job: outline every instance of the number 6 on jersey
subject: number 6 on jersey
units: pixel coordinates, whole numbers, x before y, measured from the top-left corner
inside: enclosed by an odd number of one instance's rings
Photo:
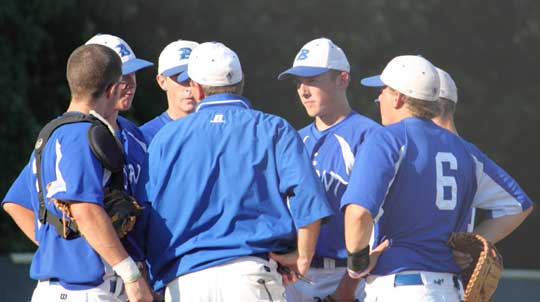
[[[443,173],[443,162],[449,163],[449,169],[453,170],[457,170],[457,160],[455,156],[451,153],[445,152],[438,152],[435,159],[436,161],[436,183],[437,187],[436,194],[436,205],[439,210],[454,210],[456,206],[457,200],[457,184],[456,179],[452,176],[445,176]],[[445,198],[445,188],[450,188],[450,199]]]

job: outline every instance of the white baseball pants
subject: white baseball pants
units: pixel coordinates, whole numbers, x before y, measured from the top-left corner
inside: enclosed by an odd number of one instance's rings
[[[366,284],[366,302],[385,302],[389,301],[412,302],[463,302],[463,287],[461,281],[455,275],[448,273],[440,273],[420,271],[408,271],[384,276],[376,276],[374,275],[368,276]]]
[[[277,271],[277,266],[276,262],[272,260],[268,261],[258,257],[242,257],[220,265],[184,275],[177,278],[167,284],[165,292],[165,302],[216,302],[220,301],[229,302],[255,302],[262,301],[285,302],[284,294],[285,290],[282,284],[282,277]]]
[[[115,276],[108,278],[100,285],[96,287],[84,290],[69,290],[62,287],[58,281],[39,281],[33,293],[31,302],[124,302],[128,300],[123,290],[123,283],[120,278]]]
[[[312,302],[317,301],[317,298],[322,299],[335,291],[347,268],[341,267],[335,268],[310,268],[305,276],[315,282],[315,284],[309,284],[300,280],[286,287],[286,293],[287,301],[292,302]],[[355,297],[360,301],[364,301],[365,294],[364,291],[364,280],[361,280],[357,288]]]

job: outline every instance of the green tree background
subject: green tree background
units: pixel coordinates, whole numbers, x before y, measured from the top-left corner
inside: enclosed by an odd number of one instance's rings
[[[535,202],[540,199],[540,187],[536,185],[538,180],[540,140],[537,133],[540,119],[540,99],[537,92],[540,62],[540,2],[531,0],[486,1],[472,0],[441,1],[341,0],[329,1],[307,0],[289,1],[235,0],[227,1],[207,0],[104,1],[4,0],[0,4],[0,116],[2,123],[0,134],[2,166],[0,193],[4,194],[30,155],[35,137],[41,126],[65,110],[70,99],[65,79],[65,63],[71,51],[97,33],[108,33],[120,36],[128,42],[138,57],[155,62],[164,46],[173,40],[221,41],[236,51],[240,56],[246,76],[246,95],[258,109],[282,116],[298,128],[310,122],[300,105],[292,81],[276,81],[277,74],[290,66],[297,51],[307,41],[324,35],[343,48],[350,60],[353,80],[349,90],[349,98],[354,109],[379,121],[377,110],[370,101],[377,95],[373,90],[362,88],[358,82],[361,77],[378,73],[392,57],[404,54],[421,54],[449,72],[455,78],[459,91],[457,125],[461,135],[476,144],[518,180],[521,185]],[[540,262],[536,256],[540,251],[540,242],[534,238],[540,226],[539,214],[536,210],[519,230],[499,244],[508,267],[540,268]],[[138,71],[138,88],[133,109],[125,114],[139,125],[166,109],[165,97],[155,82],[156,67]],[[4,212],[0,212],[0,252],[33,250],[32,246]]]

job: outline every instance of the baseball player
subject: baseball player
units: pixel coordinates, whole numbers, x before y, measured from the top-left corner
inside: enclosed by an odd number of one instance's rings
[[[32,297],[32,301],[129,301],[151,301],[151,294],[137,267],[120,242],[109,217],[103,208],[103,186],[111,175],[102,165],[91,150],[87,136],[90,123],[71,123],[58,128],[54,131],[43,149],[40,168],[36,166],[34,154],[6,197],[3,203],[23,207],[24,201],[29,200],[35,223],[34,237],[39,246],[33,259],[29,276],[39,281]],[[112,113],[120,95],[121,77],[121,62],[115,52],[106,47],[98,45],[86,45],[78,48],[71,54],[67,66],[67,77],[72,97],[70,104],[65,116],[74,116],[88,113],[92,110],[103,117]],[[81,235],[68,240],[62,237],[48,220],[41,221],[40,204],[38,196],[43,191],[45,208],[50,214],[61,218],[63,214],[55,204],[68,203],[71,215],[76,222]],[[28,214],[19,215],[9,212],[13,219],[20,225],[21,220],[26,221]],[[41,187],[36,178],[37,169],[41,169]]]
[[[185,40],[178,40],[167,45],[162,51],[159,57],[158,73],[156,76],[156,80],[161,89],[166,92],[168,106],[167,110],[158,116],[139,127],[149,145],[154,136],[163,126],[169,122],[186,116],[195,110],[196,103],[193,98],[188,80],[181,82],[177,81],[179,74],[186,71],[189,57],[193,49],[198,46],[199,43]]]
[[[208,42],[200,45],[191,52],[187,73],[181,74],[179,81],[190,79],[194,98],[198,103],[194,113],[166,125],[155,136],[149,149],[149,163],[151,167],[159,165],[161,169],[150,169],[146,188],[154,211],[150,217],[149,232],[153,236],[148,248],[148,258],[156,289],[165,288],[165,301],[284,301],[284,289],[277,263],[269,258],[268,252],[287,253],[287,260],[294,258],[294,262],[284,262],[282,269],[291,271],[292,282],[306,272],[313,256],[321,220],[333,213],[325,198],[323,189],[314,172],[301,140],[295,130],[284,119],[252,109],[250,102],[242,96],[244,77],[239,59],[235,52],[219,42]]]
[[[521,224],[532,210],[532,202],[528,196],[511,176],[482,152],[474,145],[465,141],[469,151],[477,163],[477,174],[478,188],[474,199],[469,230],[481,235],[491,242],[496,243],[505,237]],[[439,100],[442,110],[441,114],[432,119],[436,124],[458,135],[454,121],[454,114],[458,99],[457,87],[451,76],[444,70],[437,68],[440,81],[440,88]],[[472,256],[454,250],[456,263],[462,268],[466,268],[472,261]],[[488,211],[488,218],[474,229],[474,208],[480,208]],[[500,227],[493,227],[489,225],[495,225]]]
[[[365,139],[370,132],[380,127],[377,123],[351,110],[346,93],[350,80],[350,66],[344,51],[327,38],[319,38],[309,42],[302,47],[296,56],[292,67],[279,75],[278,79],[294,77],[299,98],[308,115],[315,121],[299,131],[301,137],[307,149],[316,172],[323,184],[327,198],[336,214],[322,226],[313,260],[307,277],[314,281],[314,285],[303,282],[296,282],[287,287],[287,301],[313,301],[317,299],[323,299],[329,295],[339,301],[362,301],[364,296],[363,285],[356,287],[356,283],[347,289],[351,290],[346,297],[338,297],[334,293],[345,272],[347,253],[345,246],[343,216],[339,210],[341,198],[347,186],[356,155]]]
[[[153,65],[151,62],[137,58],[131,47],[122,39],[116,36],[105,34],[97,34],[85,43],[88,44],[98,44],[106,46],[115,51],[122,60],[122,80],[120,97],[114,108],[112,114],[108,115],[106,119],[115,131],[116,136],[122,145],[125,154],[124,177],[125,190],[131,195],[144,205],[144,213],[140,215],[134,228],[126,237],[122,238],[122,243],[130,255],[142,269],[145,269],[144,262],[146,258],[144,245],[145,243],[147,219],[149,214],[150,204],[143,204],[147,201],[137,194],[139,185],[144,186],[140,181],[139,183],[141,173],[147,159],[147,144],[142,132],[134,123],[118,114],[131,108],[136,91],[137,86],[136,75],[137,71]]]
[[[459,301],[463,292],[461,282],[457,274],[460,270],[452,258],[452,252],[446,243],[451,233],[466,230],[469,214],[476,188],[476,165],[463,141],[456,135],[436,125],[430,120],[441,112],[438,102],[440,82],[436,69],[429,61],[419,56],[398,56],[388,63],[381,75],[363,79],[362,84],[366,86],[381,87],[379,99],[382,122],[386,127],[379,129],[370,135],[364,143],[356,159],[347,190],[342,198],[342,208],[345,212],[345,236],[348,253],[348,272],[351,277],[358,278],[365,276],[369,272],[370,264],[374,267],[366,281],[366,301]],[[370,246],[376,246],[386,240],[389,244],[378,259],[369,255]]]

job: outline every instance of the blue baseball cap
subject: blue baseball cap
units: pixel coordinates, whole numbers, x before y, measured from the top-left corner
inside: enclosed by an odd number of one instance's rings
[[[136,58],[135,54],[127,43],[122,39],[116,36],[111,35],[107,34],[97,34],[85,43],[85,45],[92,44],[97,44],[106,46],[114,50],[120,57],[122,61],[122,74],[125,75],[153,65],[153,63],[142,59]]]
[[[286,70],[278,75],[278,80],[284,79],[291,75],[305,77],[317,76],[330,70],[336,70],[350,72],[350,66],[346,56],[342,49],[336,45],[330,40],[326,38],[319,38],[306,43],[297,54],[293,63],[293,67]]]

